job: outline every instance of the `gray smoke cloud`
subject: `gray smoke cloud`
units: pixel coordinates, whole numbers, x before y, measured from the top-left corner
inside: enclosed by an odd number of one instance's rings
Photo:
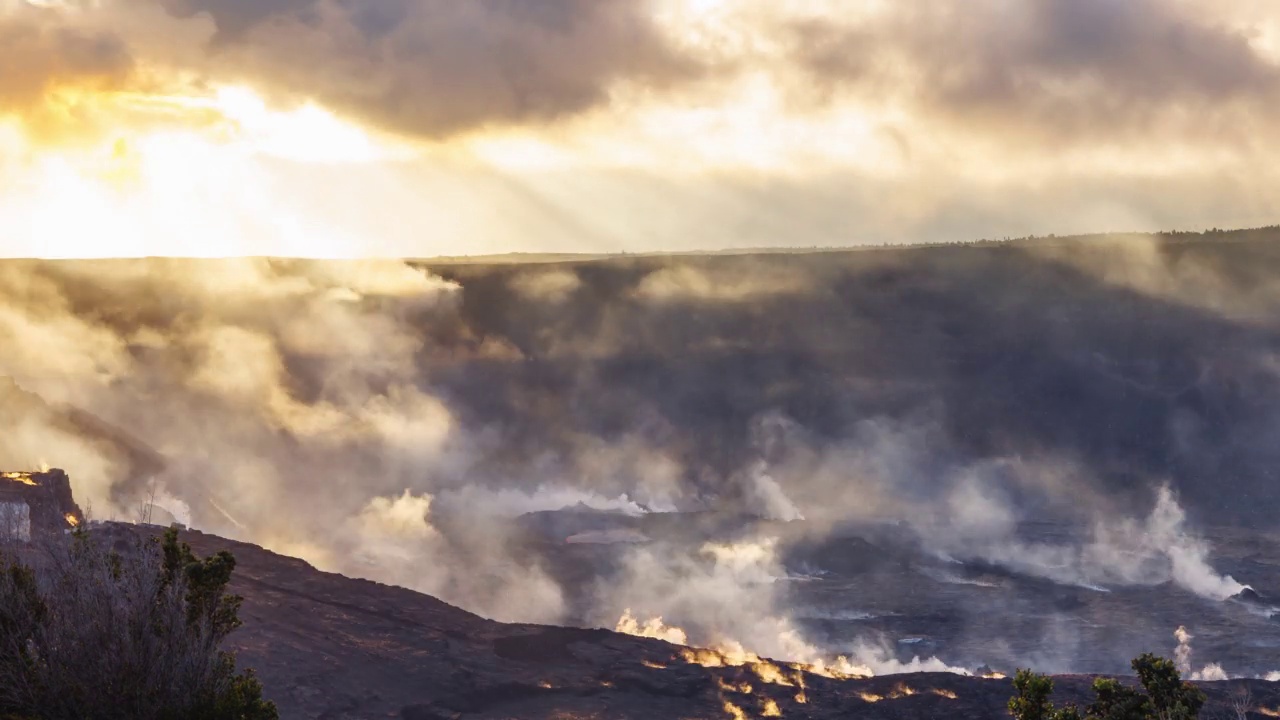
[[[288,263],[246,259],[191,264],[163,261],[4,266],[6,294],[0,332],[9,348],[0,371],[55,406],[19,415],[13,432],[6,432],[0,462],[13,468],[53,463],[71,472],[77,496],[100,519],[136,519],[139,506],[153,499],[172,515],[211,531],[255,541],[326,567],[399,583],[473,604],[477,610],[505,619],[554,620],[560,613],[559,590],[535,568],[519,567],[506,553],[500,526],[462,536],[445,534],[432,525],[432,494],[485,439],[464,434],[444,401],[418,386],[417,356],[424,348],[413,321],[451,312],[459,287],[400,263]],[[56,407],[71,405],[137,437],[134,454],[158,453],[150,466],[138,462],[127,443],[63,421]],[[521,603],[507,603],[513,586],[523,589]]]
[[[341,263],[252,259],[216,261],[10,262],[0,265],[0,375],[7,376],[0,465],[17,469],[50,464],[70,471],[77,496],[95,517],[132,520],[151,497],[172,516],[205,530],[257,543],[332,570],[412,587],[498,619],[615,625],[626,609],[642,621],[660,615],[698,643],[729,644],[802,662],[836,661],[804,634],[784,558],[791,545],[866,524],[900,521],[931,557],[993,564],[1022,575],[1104,589],[1172,583],[1179,592],[1219,601],[1245,587],[1215,567],[1212,547],[1197,535],[1198,516],[1250,518],[1268,502],[1210,504],[1221,492],[1135,440],[1121,445],[1080,418],[1118,418],[1151,434],[1159,452],[1181,453],[1177,442],[1221,392],[1183,361],[1186,354],[1250,369],[1266,393],[1263,341],[1217,314],[1183,314],[1165,296],[1188,282],[1175,273],[1140,293],[1037,252],[970,250],[960,263],[920,254],[639,259],[543,266],[426,266],[390,261]],[[584,601],[539,548],[546,542],[616,550],[616,563]],[[624,519],[613,534],[578,530],[531,539],[528,514],[580,505]],[[634,529],[654,511],[697,511],[733,525],[684,544]],[[1177,393],[1157,410],[1104,393],[1059,394],[1044,377],[1076,387],[1195,387],[1203,397],[1185,404]],[[846,661],[872,670],[947,666],[926,657],[911,665],[870,636],[844,646]],[[1136,322],[1112,329],[1117,306],[1148,322],[1142,347],[1165,358],[1168,369],[1145,371],[1129,344]],[[1020,526],[1042,518],[1063,521],[1079,531],[1061,539],[1027,538]],[[1228,417],[1245,437],[1259,437],[1270,416],[1238,412]],[[1084,304],[1079,326],[1043,317],[1073,303]],[[1264,464],[1268,445],[1259,442],[1231,458]],[[1092,354],[1129,348],[1128,365],[1098,362]],[[729,293],[706,291],[725,277],[741,278]],[[1005,369],[989,383],[986,352]],[[1037,408],[1053,402],[1048,426]]]
[[[837,653],[822,649],[808,641],[795,620],[785,589],[787,573],[779,557],[778,538],[761,535],[724,543],[707,543],[689,554],[677,548],[657,546],[637,548],[624,555],[622,574],[598,585],[596,602],[599,610],[626,606],[620,615],[597,617],[598,624],[624,631],[717,650],[731,658],[751,655],[810,665],[823,670],[862,676],[916,672],[949,672],[968,674],[966,669],[950,666],[935,657],[899,660],[885,643],[863,638]]]
[[[767,476],[772,490],[792,487],[800,507],[816,520],[836,524],[854,519],[866,521],[898,519],[911,525],[926,549],[945,559],[986,561],[1026,574],[1086,587],[1173,584],[1206,599],[1224,600],[1240,593],[1246,586],[1212,569],[1210,547],[1188,527],[1185,511],[1168,485],[1156,486],[1150,512],[1136,515],[1099,495],[1090,497],[1077,477],[1085,470],[1047,458],[996,457],[974,462],[937,462],[936,446],[943,442],[937,425],[905,425],[886,419],[865,422],[857,437],[830,447],[812,445],[803,426],[772,416],[765,421],[791,435],[789,439],[775,438],[773,474],[779,481]],[[1055,509],[1089,525],[1088,535],[1066,543],[1027,540],[1019,535],[1020,522],[1053,515]]]

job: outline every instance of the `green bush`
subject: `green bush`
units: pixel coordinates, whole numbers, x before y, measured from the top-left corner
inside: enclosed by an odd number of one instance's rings
[[[1008,703],[1010,714],[1017,720],[1079,720],[1078,710],[1073,706],[1058,708],[1049,700],[1053,690],[1052,678],[1034,673],[1027,669],[1018,669],[1014,679],[1014,687],[1017,693]]]
[[[80,532],[71,537],[47,539],[35,550],[0,560],[0,718],[16,720],[274,720],[279,717],[274,705],[263,699],[261,685],[251,671],[238,673],[233,655],[220,649],[225,639],[242,624],[237,616],[242,599],[226,593],[236,562],[228,552],[201,559],[171,529],[160,539],[143,540],[128,532],[110,533],[114,547],[96,533]]]
[[[1123,684],[1113,678],[1097,678],[1093,684],[1095,699],[1085,710],[1085,720],[1196,720],[1205,702],[1205,695],[1192,684],[1183,681],[1173,661],[1147,653],[1134,659],[1131,664],[1142,686],[1142,691]],[[1049,699],[1053,689],[1052,679],[1026,670],[1019,670],[1013,683],[1017,693],[1009,702],[1010,713],[1017,720],[1075,720],[1081,717],[1074,706],[1055,708]]]

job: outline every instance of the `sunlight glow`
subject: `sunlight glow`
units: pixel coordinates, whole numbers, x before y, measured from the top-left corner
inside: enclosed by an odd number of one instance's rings
[[[141,113],[151,122],[139,131],[126,125],[107,134],[108,140],[87,146],[51,147],[36,144],[11,123],[0,127],[0,147],[11,149],[0,162],[0,221],[9,232],[5,250],[12,248],[12,237],[29,240],[19,253],[58,257],[134,256],[160,253],[205,256],[277,253],[283,248],[304,256],[346,257],[360,254],[360,240],[318,223],[309,222],[303,209],[290,209],[287,190],[277,187],[269,171],[274,163],[321,165],[376,163],[404,153],[312,104],[286,111],[271,109],[263,99],[247,88],[223,87],[207,97],[118,94],[102,103],[133,119]]]

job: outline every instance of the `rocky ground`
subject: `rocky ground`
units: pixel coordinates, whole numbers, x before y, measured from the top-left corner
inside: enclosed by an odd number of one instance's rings
[[[687,650],[666,642],[597,630],[505,624],[489,621],[425,595],[315,570],[305,562],[206,534],[186,531],[182,536],[201,555],[227,548],[239,559],[233,590],[244,596],[244,627],[232,640],[242,664],[256,668],[284,718],[444,720],[518,719],[795,718],[1001,718],[1012,687],[1007,679],[987,679],[948,674],[915,674],[862,679],[833,679],[782,664],[765,663],[711,668],[686,659]],[[1243,681],[1205,684],[1213,710],[1228,714],[1231,697],[1243,686],[1249,689],[1254,718],[1280,711],[1280,683]],[[1059,677],[1058,696],[1064,701],[1086,699],[1090,677]]]

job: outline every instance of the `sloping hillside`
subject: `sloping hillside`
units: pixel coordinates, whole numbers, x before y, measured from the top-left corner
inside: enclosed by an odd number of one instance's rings
[[[233,589],[245,597],[244,626],[232,639],[243,664],[256,668],[285,718],[402,718],[406,720],[588,719],[727,718],[739,717],[836,718],[1003,718],[1010,681],[941,674],[888,676],[863,680],[840,680],[778,663],[711,668],[686,658],[686,649],[661,641],[599,630],[504,624],[486,620],[422,594],[318,571],[301,561],[210,535],[187,531],[182,537],[200,554],[230,549],[239,560]],[[1256,707],[1280,707],[1280,684],[1249,681]],[[1084,699],[1090,678],[1066,677],[1058,679],[1060,699]],[[1226,684],[1207,684],[1217,703],[1225,702],[1230,689]]]

